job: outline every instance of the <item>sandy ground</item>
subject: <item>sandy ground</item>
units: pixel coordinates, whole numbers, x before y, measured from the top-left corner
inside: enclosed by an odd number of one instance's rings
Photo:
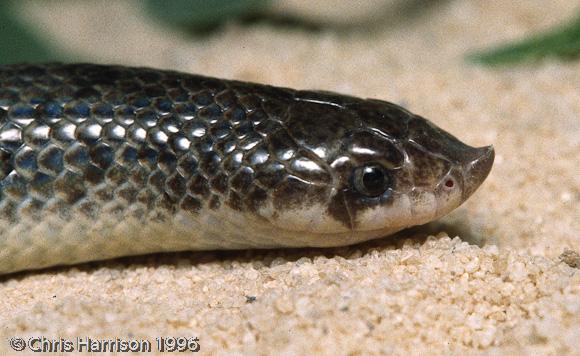
[[[208,38],[190,38],[149,22],[132,1],[22,2],[20,12],[50,42],[87,61],[145,65],[301,88],[316,88],[390,100],[424,116],[473,145],[494,144],[497,153],[495,166],[488,180],[468,202],[441,221],[407,232],[404,236],[340,249],[215,253],[189,253],[143,257],[31,273],[0,280],[0,351],[9,352],[8,338],[38,335],[72,340],[81,337],[155,340],[159,336],[198,336],[203,353],[300,354],[314,351],[329,354],[395,353],[430,354],[503,354],[580,355],[580,275],[574,251],[580,252],[580,62],[564,64],[552,61],[535,66],[490,70],[465,64],[461,58],[466,52],[547,28],[578,11],[577,1],[444,1],[400,15],[385,12],[385,25],[363,30],[328,29],[317,33],[298,27],[275,27],[269,24],[246,26],[232,24]],[[340,22],[350,19],[335,12],[319,17]],[[356,21],[373,12],[364,9],[358,10]],[[309,2],[293,0],[298,10]],[[567,249],[567,265],[558,257]],[[306,11],[316,21],[317,11]]]

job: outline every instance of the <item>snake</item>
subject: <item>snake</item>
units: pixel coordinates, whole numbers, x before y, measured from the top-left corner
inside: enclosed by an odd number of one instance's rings
[[[494,161],[494,146],[471,147],[426,119],[392,103],[376,99],[365,99],[326,91],[300,90],[151,68],[82,63],[41,63],[0,65],[0,274],[159,252],[289,248],[316,248],[345,246],[393,234],[403,229],[426,223],[446,215],[468,199],[487,177]]]

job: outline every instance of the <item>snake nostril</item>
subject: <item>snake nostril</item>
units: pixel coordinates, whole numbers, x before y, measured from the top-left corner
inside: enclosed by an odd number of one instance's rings
[[[448,178],[445,182],[445,187],[449,188],[453,188],[455,184],[453,180],[454,179]]]

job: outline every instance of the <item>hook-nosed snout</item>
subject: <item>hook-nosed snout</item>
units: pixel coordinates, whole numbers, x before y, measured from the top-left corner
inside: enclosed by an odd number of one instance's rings
[[[471,196],[476,189],[480,186],[489,174],[493,165],[495,154],[493,146],[489,146],[481,147],[476,149],[477,151],[473,158],[464,164],[464,181],[463,198],[464,200]]]

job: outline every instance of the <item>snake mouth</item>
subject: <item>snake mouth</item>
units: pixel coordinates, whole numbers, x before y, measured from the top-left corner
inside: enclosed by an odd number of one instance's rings
[[[462,196],[464,201],[465,200],[470,197],[489,175],[493,165],[495,154],[493,146],[488,146],[477,148],[474,157],[463,164],[464,170],[464,187]]]

